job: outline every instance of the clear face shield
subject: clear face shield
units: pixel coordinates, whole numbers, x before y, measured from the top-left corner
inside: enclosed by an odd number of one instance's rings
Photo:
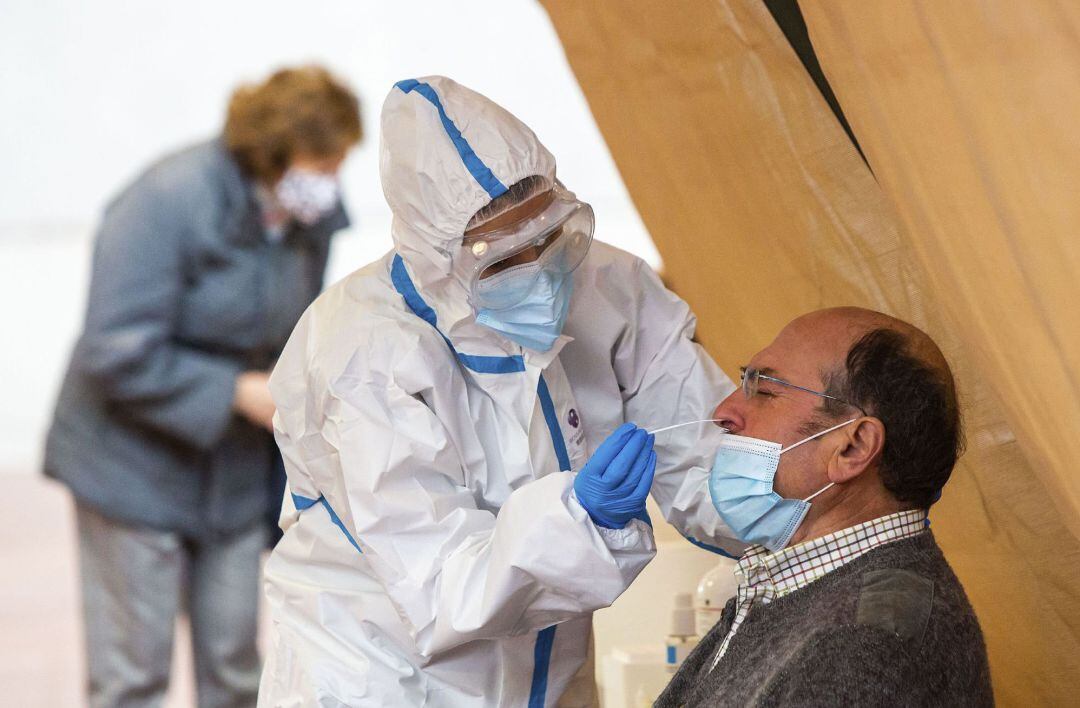
[[[595,222],[592,206],[578,200],[573,193],[557,182],[551,189],[536,196],[519,206],[524,212],[520,218],[512,218],[516,208],[469,230],[463,241],[463,251],[457,265],[468,284],[471,304],[478,310],[501,310],[513,307],[525,299],[543,272],[569,274],[581,264],[591,244]],[[506,287],[511,280],[514,286]]]

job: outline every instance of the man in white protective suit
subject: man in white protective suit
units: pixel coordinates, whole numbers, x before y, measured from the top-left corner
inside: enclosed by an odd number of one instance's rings
[[[304,313],[272,375],[276,434],[286,462],[291,498],[282,515],[283,536],[266,565],[266,584],[273,634],[260,692],[260,706],[515,706],[592,705],[591,613],[612,603],[654,555],[653,529],[643,506],[649,490],[667,519],[693,542],[722,554],[741,550],[709,501],[708,478],[721,430],[713,425],[691,425],[650,435],[645,431],[706,417],[735,387],[693,339],[695,321],[687,306],[639,259],[593,239],[593,211],[557,181],[555,160],[526,125],[486,98],[441,76],[396,83],[385,101],[381,121],[381,178],[393,216],[394,251],[332,286]]]

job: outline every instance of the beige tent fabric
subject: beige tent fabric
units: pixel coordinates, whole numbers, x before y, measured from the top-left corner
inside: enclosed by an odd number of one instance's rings
[[[1080,532],[1080,352],[1080,140],[1080,3],[1039,0],[982,2],[847,2],[804,2],[808,24],[822,64],[882,186],[897,209],[920,262],[944,308],[950,312],[982,375],[991,380],[1025,453],[1049,490],[1077,539]]]
[[[837,304],[859,304],[890,312],[923,326],[940,342],[955,367],[966,409],[969,450],[931,516],[935,532],[973,600],[987,639],[997,698],[1004,705],[1070,704],[1080,688],[1080,544],[1067,527],[1077,521],[1070,502],[1059,503],[1066,472],[1047,463],[1078,444],[1074,368],[1067,372],[1068,347],[1044,350],[1005,378],[994,367],[1041,344],[1079,331],[1064,318],[1048,325],[1055,289],[1041,290],[1042,255],[998,245],[1020,243],[1020,232],[1003,229],[1013,204],[1031,204],[1031,194],[979,194],[980,202],[998,208],[999,222],[960,208],[931,209],[951,202],[946,194],[969,176],[959,166],[940,164],[953,153],[945,143],[966,141],[965,165],[982,167],[982,184],[994,184],[977,144],[957,126],[937,127],[948,111],[920,110],[921,128],[900,140],[892,126],[863,142],[873,169],[882,171],[882,189],[850,143],[760,1],[545,0],[545,5],[631,194],[664,259],[666,279],[699,313],[701,340],[729,372],[769,341],[783,324],[804,311]],[[883,21],[874,43],[853,48],[849,26],[835,45],[857,54],[859,63],[838,76],[828,63],[836,57],[822,51],[826,71],[842,85],[837,92],[844,107],[863,79],[852,72],[865,70],[877,47],[910,47],[904,25]],[[1029,165],[1021,174],[1039,195],[1052,195],[1042,218],[1065,217],[1074,206],[1060,203],[1065,193]],[[973,238],[994,225],[995,259],[969,271],[961,255],[986,252]],[[1057,381],[1024,391],[1024,402],[1038,390],[1038,405],[1012,400],[1025,377],[1051,376]],[[1031,451],[1042,439],[1026,431],[1046,423],[1060,446],[1048,454]],[[870,120],[858,104],[850,118],[860,142]],[[915,154],[937,154],[929,175],[918,171]],[[872,94],[865,105],[894,113],[903,109]],[[1056,274],[1077,259],[1058,243]],[[812,13],[818,40],[821,20],[835,8],[825,2]],[[1013,427],[1024,432],[1024,454],[1014,438]],[[604,214],[599,213],[598,238],[604,238]],[[842,9],[883,4],[851,2]],[[980,136],[997,129],[990,119]]]

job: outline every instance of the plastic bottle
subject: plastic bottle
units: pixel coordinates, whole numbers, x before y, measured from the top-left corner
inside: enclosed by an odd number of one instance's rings
[[[673,674],[697,644],[699,640],[695,628],[695,615],[691,593],[678,593],[674,599],[674,605],[671,616],[671,629],[666,641],[666,667],[668,672]]]
[[[722,561],[704,575],[703,575],[697,586],[694,605],[695,625],[695,632],[699,638],[703,638],[720,619],[724,607],[728,600],[737,593],[737,583],[733,573],[735,565],[734,561]]]

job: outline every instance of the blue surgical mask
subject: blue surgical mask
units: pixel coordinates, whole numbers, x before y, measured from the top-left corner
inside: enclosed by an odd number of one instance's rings
[[[513,268],[487,279],[483,286],[489,292],[506,293],[506,301],[517,301],[516,305],[499,310],[481,309],[477,312],[476,321],[524,347],[540,352],[548,351],[560,335],[567,317],[573,286],[572,274],[543,270],[537,277],[533,269],[541,267],[537,264],[529,264]],[[523,295],[517,296],[514,289],[527,289]]]
[[[831,487],[834,483],[829,484],[805,499],[785,499],[775,492],[773,485],[781,454],[851,423],[858,419],[851,419],[785,448],[778,443],[730,434],[722,437],[715,458],[709,481],[709,488],[713,504],[722,519],[741,541],[763,545],[772,552],[786,547],[808,512],[811,500]]]

